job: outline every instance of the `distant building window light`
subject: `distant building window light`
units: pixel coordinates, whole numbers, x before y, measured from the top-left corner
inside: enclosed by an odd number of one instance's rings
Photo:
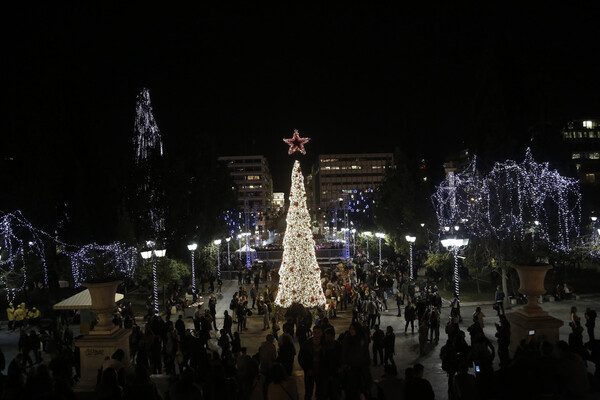
[[[582,132],[577,132],[577,138],[582,138],[583,136]]]
[[[596,132],[595,131],[591,131],[590,133],[589,131],[589,138],[596,138],[597,136]]]
[[[577,172],[579,172],[581,168],[581,164],[577,164],[575,165]]]
[[[423,177],[423,181],[426,182],[428,178],[427,177]]]
[[[586,121],[583,121],[583,127],[586,128],[590,129],[594,127],[594,125],[595,125],[593,121],[589,121],[590,120]]]
[[[362,169],[362,166],[353,165],[352,164],[351,169]]]
[[[588,158],[591,159],[597,160],[600,159],[600,152],[591,152],[590,154],[589,152]]]
[[[260,176],[256,175],[248,175],[247,178],[247,180],[260,180]]]
[[[581,159],[581,153],[572,153],[572,159]]]
[[[591,183],[595,183],[596,179],[596,178],[594,173],[588,173],[590,174],[586,174],[585,179],[587,182]]]

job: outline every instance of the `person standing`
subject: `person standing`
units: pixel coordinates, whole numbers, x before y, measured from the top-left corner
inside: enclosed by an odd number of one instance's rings
[[[209,308],[210,314],[212,318],[212,323],[214,330],[219,330],[217,329],[216,320],[216,308],[217,300],[213,293],[211,293],[209,301]]]
[[[302,343],[298,355],[298,361],[304,372],[305,400],[310,400],[313,396],[313,391],[316,391],[316,396],[318,399],[322,397],[323,387],[321,379],[322,374],[321,368],[323,361],[323,347],[322,338],[323,334],[322,329],[318,324],[313,329],[313,336]]]
[[[257,296],[257,289],[255,285],[252,285],[252,287],[250,291],[250,296],[252,300],[252,304],[251,309],[255,309],[256,300]]]
[[[431,311],[430,318],[430,322],[429,326],[430,332],[430,336],[429,341],[431,342],[435,342],[437,344],[439,340],[440,318],[440,313],[437,307],[433,307]]]
[[[231,316],[229,314],[227,310],[224,311],[224,316],[223,329],[226,334],[233,340],[232,328],[233,320]]]
[[[423,378],[424,372],[424,366],[418,363],[413,366],[414,378],[406,383],[406,389],[405,396],[407,399],[434,400],[435,396],[431,385],[428,380]]]
[[[400,317],[402,316],[401,306],[403,305],[403,299],[399,290],[396,295],[396,302],[398,310],[397,316]]]
[[[405,309],[405,315],[404,315],[406,323],[405,326],[405,333],[407,333],[407,330],[410,323],[411,327],[412,333],[414,333],[414,329],[415,309],[410,300],[409,300],[407,305]]]
[[[385,367],[389,364],[395,367],[395,363],[393,357],[395,353],[395,335],[392,326],[387,326],[385,335],[383,339],[384,359],[383,363]]]
[[[263,322],[263,331],[269,329],[270,329],[270,315],[268,306],[266,302],[263,302],[261,308],[262,306]]]
[[[274,336],[270,333],[266,335],[266,340],[260,346],[258,352],[259,358],[260,372],[266,376],[269,370],[275,361],[277,357],[277,351],[276,347],[274,343]]]
[[[595,337],[594,334],[595,324],[595,320],[597,316],[596,311],[588,307],[585,312],[584,316],[586,320],[585,327],[586,325],[588,335],[589,337],[589,342],[593,342]]]
[[[198,304],[197,309],[194,313],[193,322],[195,331],[198,332],[200,331],[200,320],[202,316],[202,306]]]
[[[484,327],[484,320],[485,314],[482,312],[481,307],[477,306],[475,311],[473,315],[473,322],[477,323],[480,327],[482,330]]]
[[[500,285],[497,285],[496,291],[494,297],[495,303],[495,307],[494,307],[497,312],[497,316],[504,315],[504,306],[503,306],[505,295]]]
[[[379,325],[375,325],[375,330],[372,335],[372,339],[373,365],[378,366],[378,358],[382,364],[384,363],[383,350],[384,350],[383,343],[385,333],[380,329]]]
[[[8,326],[8,330],[14,331],[15,307],[14,309],[14,307],[12,302],[11,302],[6,310],[7,312]]]

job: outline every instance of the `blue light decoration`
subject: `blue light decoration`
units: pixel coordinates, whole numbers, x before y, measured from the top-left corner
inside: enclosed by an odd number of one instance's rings
[[[161,133],[154,117],[148,89],[143,88],[136,100],[136,113],[133,143],[135,154],[135,161],[136,167],[144,170],[143,180],[139,185],[138,192],[138,196],[147,203],[147,215],[142,215],[138,216],[140,221],[149,221],[151,229],[154,233],[154,239],[161,237],[165,230],[165,213],[161,205],[163,195],[153,162],[163,157],[163,146]]]
[[[373,211],[375,203],[375,192],[372,188],[368,188],[361,191],[355,189],[348,197],[348,216],[351,226],[358,230],[362,230],[367,228],[371,228],[373,217]]]
[[[581,206],[581,196],[578,180],[562,176],[555,170],[549,170],[549,163],[538,163],[534,160],[530,149],[527,148],[524,161],[520,163],[510,160],[496,163],[490,172],[484,176],[477,172],[475,158],[465,170],[456,174],[450,174],[437,188],[432,198],[440,228],[458,225],[469,235],[481,237],[495,237],[502,240],[512,237],[521,240],[529,234],[535,235],[535,239],[547,243],[551,251],[560,252],[570,252],[580,239]]]

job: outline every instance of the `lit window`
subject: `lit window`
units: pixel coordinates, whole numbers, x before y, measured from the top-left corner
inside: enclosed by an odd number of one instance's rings
[[[581,153],[572,153],[572,159],[580,159],[581,157]]]
[[[590,129],[593,128],[593,124],[594,125],[593,121],[583,121],[583,127],[586,128]]]
[[[581,168],[581,164],[577,164],[575,165],[577,172],[579,172]]]
[[[577,132],[577,138],[582,138],[583,134],[582,136],[582,132]]]
[[[423,177],[423,181],[426,182],[428,178],[427,177]]]
[[[595,178],[595,174],[591,173],[587,174],[586,173],[585,180],[590,183],[595,183],[596,179]]]
[[[260,176],[254,175],[249,175],[245,178],[248,180],[260,180]]]
[[[600,159],[600,152],[592,152],[588,154],[588,158],[591,159],[597,160]]]
[[[352,164],[351,169],[362,169],[362,166],[353,165]]]

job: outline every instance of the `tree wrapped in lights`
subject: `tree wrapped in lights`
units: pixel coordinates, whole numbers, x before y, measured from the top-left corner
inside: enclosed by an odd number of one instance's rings
[[[133,143],[135,154],[135,176],[137,187],[136,201],[134,215],[138,235],[144,240],[152,239],[156,240],[160,238],[165,230],[165,213],[163,205],[164,194],[162,188],[162,178],[161,167],[163,152],[162,136],[154,117],[148,89],[144,88],[137,97],[136,106],[135,131],[133,139]]]
[[[67,249],[63,252],[70,259],[73,278],[75,287],[79,287],[83,282],[93,282],[91,283],[119,280],[133,277],[138,258],[136,248],[116,242],[108,245],[101,245],[94,243],[85,245],[72,251]]]
[[[0,219],[0,284],[7,290],[7,302],[13,301],[17,293],[21,291],[25,286],[27,282],[27,275],[28,265],[31,264],[32,256],[39,259],[42,264],[44,285],[48,286],[48,277],[47,264],[45,258],[45,248],[42,239],[44,235],[50,238],[50,236],[34,228],[28,220],[24,217],[20,211],[13,213],[3,213]]]
[[[279,272],[280,280],[277,296],[275,302],[278,306],[289,308],[294,302],[310,308],[326,305],[326,301],[322,287],[320,273],[321,271],[316,259],[315,246],[311,228],[311,220],[307,208],[304,181],[299,162],[296,160],[293,167],[289,209],[287,215],[287,226],[283,242],[284,248],[282,262]]]
[[[561,176],[556,170],[549,170],[548,163],[536,163],[529,148],[522,163],[510,160],[496,163],[490,173],[483,177],[478,177],[474,160],[464,172],[448,177],[440,184],[432,198],[440,227],[460,224],[468,234],[480,237],[492,237],[502,240],[521,242],[530,238],[532,243],[545,243],[550,251],[569,251],[578,240],[581,215],[581,196],[577,180]]]

